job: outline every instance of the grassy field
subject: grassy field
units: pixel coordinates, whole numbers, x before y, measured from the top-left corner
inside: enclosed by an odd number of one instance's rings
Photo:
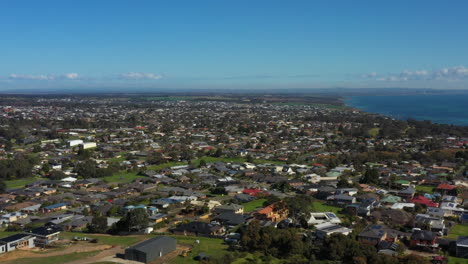
[[[125,247],[133,245],[137,243],[142,240],[149,238],[151,236],[115,236],[101,235],[97,235],[75,232],[62,232],[60,236],[61,236],[61,238],[69,239],[73,239],[73,237],[87,237],[92,239],[96,238],[97,239],[99,244],[115,246],[123,246]]]
[[[16,260],[10,262],[6,262],[6,264],[10,263],[13,264],[55,264],[66,263],[71,261],[75,261],[80,259],[84,259],[98,254],[101,251],[93,251],[89,252],[84,252],[68,254],[62,255],[45,257],[41,258],[26,258],[14,259]]]
[[[13,235],[18,233],[20,232],[14,232],[0,231],[0,238],[1,238]]]
[[[121,156],[117,158],[111,158],[110,161],[121,162],[125,160],[126,159],[125,155],[129,153],[129,151],[124,151],[117,154]]]
[[[468,259],[464,258],[450,257],[448,259],[448,264],[468,264]]]
[[[375,138],[379,134],[380,128],[375,127],[377,128],[372,128],[368,130],[368,132],[370,136]]]
[[[339,212],[343,209],[341,208],[327,205],[322,202],[318,201],[315,201],[314,203],[313,201],[314,209],[317,212],[332,212],[338,215],[338,216],[342,216],[341,215]]]
[[[434,187],[432,186],[424,186],[418,185],[415,187],[416,191],[425,192],[423,193],[428,193],[432,194],[433,192]]]
[[[246,253],[245,257],[242,257],[235,260],[232,264],[239,264],[258,263],[265,263],[278,264],[283,262],[279,259],[272,257],[267,260],[262,260],[260,256],[252,254],[253,253]]]
[[[468,235],[468,224],[457,224],[450,230],[450,234],[449,232],[448,238],[457,239],[458,237],[459,236]]]
[[[13,180],[5,181],[6,185],[7,185],[7,189],[15,189],[22,188],[26,185],[34,182],[40,179],[41,178],[33,177],[32,178],[28,178]]]
[[[184,264],[197,263],[199,262],[192,259],[200,253],[204,253],[210,256],[215,257],[219,257],[226,253],[228,246],[224,244],[222,239],[199,237],[171,236],[177,239],[177,244],[185,244],[192,245],[193,247],[190,253],[185,257],[177,256],[176,258],[172,259],[170,263],[177,264]],[[196,239],[200,241],[200,244],[196,243]]]
[[[137,175],[137,173],[135,172],[122,172],[113,175],[102,178],[104,180],[109,183],[127,183],[132,181],[135,179],[139,178],[143,178],[146,176]]]
[[[244,207],[244,212],[249,212],[253,211],[258,208],[261,207],[263,207],[263,203],[267,200],[265,199],[258,199],[256,200],[255,200],[242,204]]]
[[[166,163],[157,165],[154,165],[148,166],[149,171],[150,170],[160,170],[162,169],[171,167],[176,166],[187,165],[187,163],[185,162],[170,162]]]

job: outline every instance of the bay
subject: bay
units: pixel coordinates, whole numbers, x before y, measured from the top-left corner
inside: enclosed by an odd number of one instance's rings
[[[418,120],[429,120],[435,123],[468,126],[468,94],[453,95],[438,95],[432,94],[430,95],[396,95],[374,96],[353,96],[345,99],[346,105],[355,108],[368,112],[386,115],[397,119],[406,120],[410,118]]]

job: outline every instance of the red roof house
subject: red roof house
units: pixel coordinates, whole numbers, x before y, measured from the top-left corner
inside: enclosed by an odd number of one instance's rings
[[[429,207],[438,207],[438,203],[436,203],[423,196],[416,196],[409,202],[414,203],[423,204]]]
[[[258,189],[244,189],[242,192],[245,194],[252,195],[250,196],[255,196],[259,194],[259,193],[263,193],[263,191]]]
[[[436,188],[436,189],[449,191],[455,189],[456,187],[456,186],[444,183],[439,184]]]

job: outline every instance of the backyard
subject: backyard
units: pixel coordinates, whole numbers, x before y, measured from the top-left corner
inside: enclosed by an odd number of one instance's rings
[[[265,199],[258,199],[256,200],[255,200],[242,204],[244,207],[244,212],[249,212],[253,211],[258,208],[261,207],[263,207],[263,203],[267,200]]]

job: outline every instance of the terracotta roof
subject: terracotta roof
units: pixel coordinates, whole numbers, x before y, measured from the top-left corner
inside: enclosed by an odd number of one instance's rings
[[[437,189],[448,190],[452,190],[456,188],[456,186],[444,183],[440,184],[435,188]]]
[[[410,201],[413,203],[423,204],[429,207],[438,207],[438,203],[436,203],[423,196],[416,196]]]

